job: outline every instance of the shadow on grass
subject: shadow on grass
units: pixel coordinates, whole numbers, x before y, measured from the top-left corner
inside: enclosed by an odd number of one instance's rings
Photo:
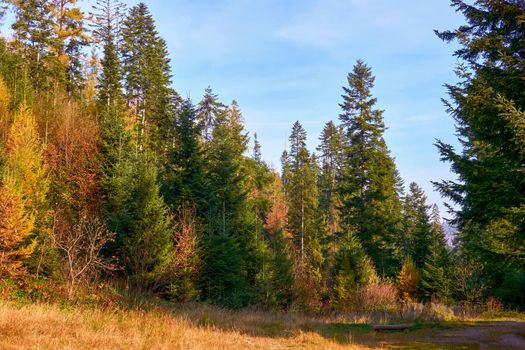
[[[184,304],[186,305],[168,306],[161,308],[177,317],[184,318],[195,326],[228,331],[236,331],[250,336],[259,337],[286,338],[293,337],[301,333],[316,333],[326,339],[345,345],[353,344],[371,347],[377,347],[393,349],[462,349],[467,350],[485,348],[483,349],[519,348],[512,345],[501,348],[500,339],[504,334],[512,334],[518,337],[525,331],[525,322],[515,321],[501,321],[487,320],[436,322],[417,322],[410,329],[402,331],[390,331],[375,333],[369,323],[347,323],[343,320],[335,318],[315,316],[289,312],[275,312],[247,309],[234,311],[201,304]]]

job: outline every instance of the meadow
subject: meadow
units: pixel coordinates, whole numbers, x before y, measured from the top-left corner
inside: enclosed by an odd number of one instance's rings
[[[372,330],[370,323],[390,321],[380,316],[368,313],[357,314],[311,315],[294,312],[275,312],[252,309],[229,310],[202,304],[182,304],[175,306],[143,306],[136,308],[75,306],[66,304],[26,304],[15,302],[1,302],[0,307],[0,349],[11,349],[357,349],[519,349],[525,347],[525,315],[517,313],[505,313],[483,314],[473,318],[457,318],[447,321],[416,321],[411,329],[405,331],[377,333]]]

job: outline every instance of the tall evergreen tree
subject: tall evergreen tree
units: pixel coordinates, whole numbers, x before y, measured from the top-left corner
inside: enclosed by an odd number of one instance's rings
[[[103,55],[101,62],[102,70],[98,82],[98,100],[102,111],[110,112],[112,106],[118,106],[123,98],[122,93],[122,86],[121,82],[123,75],[118,44],[121,39],[121,26],[124,16],[125,6],[117,0],[97,0],[93,14],[94,26],[93,35],[102,47]]]
[[[200,278],[204,296],[217,302],[231,306],[240,306],[248,301],[247,286],[254,282],[247,279],[254,279],[253,266],[248,262],[253,256],[253,236],[254,231],[250,219],[247,202],[248,188],[243,153],[247,150],[248,138],[244,130],[242,115],[236,102],[234,101],[226,113],[222,114],[216,121],[208,151],[210,188],[213,195],[207,220],[207,237],[204,242],[203,253],[204,257],[204,266]],[[224,299],[225,292],[231,300]],[[227,265],[227,270],[222,266]]]
[[[433,229],[428,212],[430,207],[426,202],[426,197],[422,189],[413,181],[409,186],[408,194],[405,196],[403,218],[403,239],[405,255],[411,258],[417,268],[422,268],[426,258],[430,253],[432,238],[432,231]]]
[[[331,121],[325,125],[320,137],[321,142],[318,148],[320,154],[319,158],[321,163],[321,171],[319,179],[319,208],[323,214],[331,236],[339,229],[339,214],[340,200],[337,191],[337,181],[343,147],[344,147],[344,139],[339,128]]]
[[[168,165],[163,181],[164,188],[163,190],[167,203],[176,208],[184,203],[189,204],[196,207],[198,217],[203,218],[205,214],[209,199],[209,190],[206,178],[205,163],[205,157],[200,140],[202,125],[198,122],[195,110],[191,100],[187,99],[184,103],[177,117],[173,130],[174,142],[168,152]]]
[[[319,284],[321,278],[322,254],[320,244],[321,239],[319,227],[318,204],[318,190],[317,186],[318,166],[315,156],[310,154],[306,146],[306,132],[298,121],[294,123],[289,139],[290,145],[289,164],[283,166],[289,167],[289,172],[286,187],[288,199],[288,229],[293,237],[297,254],[299,270],[303,275],[307,275]]]
[[[447,248],[446,240],[443,228],[441,224],[441,218],[437,205],[433,205],[431,217],[431,229],[429,234],[427,254],[424,261],[421,272],[421,293],[425,299],[430,300],[433,296],[441,300],[446,301],[451,297],[451,263],[450,254]]]
[[[217,118],[219,118],[221,114],[225,113],[227,106],[218,100],[218,95],[214,93],[210,86],[205,89],[205,93],[202,99],[199,103],[197,107],[197,114],[199,119],[202,124],[202,133],[205,141],[210,143],[212,136],[213,128],[216,122]]]
[[[398,244],[401,207],[397,189],[397,174],[395,164],[390,155],[383,137],[384,128],[383,111],[375,109],[376,99],[372,97],[371,92],[375,80],[370,69],[363,61],[359,60],[354,67],[352,72],[348,74],[348,87],[343,87],[344,93],[340,118],[344,132],[349,142],[343,153],[343,169],[340,176],[339,187],[342,202],[341,211],[345,213],[341,220],[345,230],[355,233],[372,259],[380,273],[389,275],[394,273],[399,268],[400,260],[400,253]]]
[[[55,56],[47,50],[51,44],[53,31],[52,26],[51,14],[48,7],[48,0],[11,0],[6,2],[14,6],[15,19],[11,26],[14,33],[15,44],[25,57],[24,65],[27,70],[24,74],[29,74],[32,78],[32,85],[38,90],[50,87],[50,77],[53,71],[59,78],[64,75],[61,70],[56,70],[58,63]]]
[[[525,200],[523,169],[524,159],[523,134],[525,99],[523,92],[525,87],[523,50],[525,30],[523,24],[525,10],[522,1],[479,1],[472,4],[459,0],[454,0],[451,5],[464,15],[467,23],[455,30],[436,33],[446,42],[457,41],[460,46],[454,53],[462,62],[458,70],[460,83],[448,86],[450,100],[447,104],[448,110],[455,120],[462,150],[458,152],[449,144],[438,142],[437,146],[443,160],[451,163],[452,169],[458,176],[460,181],[441,181],[435,185],[442,193],[458,205],[454,223],[459,229],[459,241],[462,252],[482,265],[485,276],[492,286],[499,286],[506,280],[525,273],[525,227],[522,219]],[[523,282],[512,286],[515,292],[525,289]]]
[[[170,61],[168,55],[166,43],[159,35],[155,27],[154,21],[145,3],[140,3],[131,8],[122,26],[122,49],[125,95],[128,106],[134,110],[138,120],[138,146],[140,150],[146,145],[152,149],[159,156],[164,155],[166,143],[172,142],[169,132],[171,120],[170,116],[173,112],[172,102],[175,92],[170,88],[171,78]]]

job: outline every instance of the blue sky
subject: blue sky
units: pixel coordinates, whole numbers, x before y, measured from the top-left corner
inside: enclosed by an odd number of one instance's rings
[[[263,0],[167,1],[146,1],[154,16],[160,33],[167,41],[172,61],[175,88],[183,95],[197,100],[209,84],[226,103],[236,98],[245,116],[247,129],[258,134],[265,160],[280,169],[279,158],[293,122],[298,119],[307,131],[311,150],[317,146],[320,132],[327,121],[338,119],[341,88],[356,59],[362,58],[371,66],[376,77],[375,95],[380,108],[385,109],[384,118],[388,128],[385,137],[405,182],[416,181],[424,188],[431,202],[442,203],[442,198],[433,189],[430,181],[453,178],[448,164],[441,163],[434,144],[436,138],[456,144],[452,119],[446,113],[440,98],[446,97],[444,84],[456,81],[453,72],[457,60],[451,55],[455,46],[444,43],[434,35],[433,30],[452,29],[462,23],[462,17],[444,0],[303,0],[299,1]]]
[[[462,23],[462,17],[451,8],[446,0],[194,0],[145,0],[155,19],[159,32],[167,41],[172,61],[174,86],[180,94],[198,101],[209,84],[224,102],[238,101],[245,117],[247,130],[251,133],[257,133],[262,144],[263,157],[276,169],[280,169],[279,158],[293,122],[299,120],[308,132],[310,149],[314,150],[324,123],[338,118],[342,89],[347,75],[358,58],[364,59],[376,75],[376,86],[373,92],[378,99],[378,107],[385,110],[384,116],[387,127],[385,138],[406,183],[416,181],[425,189],[430,201],[438,203],[443,210],[441,197],[433,189],[430,181],[453,178],[448,165],[441,162],[433,144],[438,138],[456,145],[453,122],[447,114],[440,99],[447,96],[443,84],[455,82],[453,71],[457,61],[452,55],[455,46],[439,41],[432,30],[452,29]],[[85,0],[82,5],[87,9],[94,0]],[[124,0],[130,7],[139,1]]]

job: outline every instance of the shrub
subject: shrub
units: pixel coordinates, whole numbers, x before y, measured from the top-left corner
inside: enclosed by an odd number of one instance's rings
[[[420,273],[414,263],[411,259],[407,258],[404,262],[401,270],[398,276],[398,285],[401,296],[404,302],[410,302],[415,299],[419,284],[420,280]]]
[[[450,321],[456,319],[456,317],[452,309],[446,305],[441,303],[436,302],[432,302],[426,306],[425,311],[422,316],[425,320],[438,321]]]
[[[359,288],[352,294],[352,304],[355,305],[356,311],[396,311],[399,306],[399,297],[398,299],[399,292],[392,282],[385,282],[372,283]]]

